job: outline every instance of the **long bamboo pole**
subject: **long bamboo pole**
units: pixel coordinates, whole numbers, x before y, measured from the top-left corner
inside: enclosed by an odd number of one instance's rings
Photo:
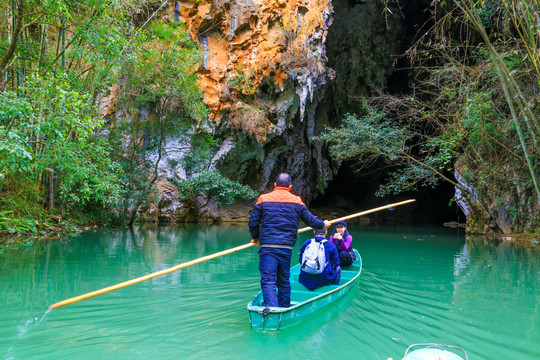
[[[411,199],[404,201],[387,205],[369,210],[350,215],[340,218],[335,219],[330,221],[330,223],[334,223],[338,222],[361,216],[375,212],[391,208],[410,203],[411,203],[417,200],[414,199]],[[309,227],[306,227],[301,229],[300,230],[299,228],[298,233],[304,232],[309,230],[313,228]]]
[[[173,267],[156,272],[137,278],[98,290],[58,302],[50,306],[48,310],[51,310],[80,301],[116,290],[122,288],[166,274],[206,261],[258,245],[255,243],[249,243],[244,245],[202,257],[191,261],[180,264]],[[416,201],[413,199],[404,201],[365,211],[330,221],[332,223],[353,218],[386,209],[410,203]],[[311,227],[307,227],[298,230],[298,233],[308,231]]]
[[[49,310],[55,309],[70,304],[106,293],[125,287],[144,281],[163,275],[206,261],[242,250],[257,245],[254,243],[250,243],[233,248],[206,256],[187,262],[177,265],[173,267],[156,272],[134,279],[111,286],[95,291],[71,298],[61,301],[50,306]]]

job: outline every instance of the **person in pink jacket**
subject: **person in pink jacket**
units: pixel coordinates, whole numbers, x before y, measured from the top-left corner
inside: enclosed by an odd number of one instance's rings
[[[332,233],[330,237],[330,241],[335,245],[338,251],[341,267],[346,267],[351,265],[355,259],[355,255],[353,251],[352,244],[353,239],[347,230],[347,225],[345,221],[340,221],[335,224],[335,228]]]

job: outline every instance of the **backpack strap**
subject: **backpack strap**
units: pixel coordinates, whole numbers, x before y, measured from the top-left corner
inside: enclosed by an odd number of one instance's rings
[[[325,252],[324,243],[325,242],[328,240],[324,239],[318,243],[318,249],[321,249],[322,246],[322,251]],[[317,265],[318,269],[323,269],[326,264],[320,264],[319,261],[319,257],[317,256],[316,262],[317,260]],[[312,240],[315,241],[315,239]]]
[[[322,247],[322,251],[324,251],[324,258],[326,261],[327,262],[323,264],[319,264],[320,268],[324,270],[324,268],[328,262],[328,259],[326,257],[326,249],[324,247],[324,243],[328,241],[329,240],[324,239],[318,244]],[[319,258],[317,258],[317,263],[319,260]]]
[[[308,244],[304,250],[304,253],[302,254],[302,258],[304,258],[304,255],[305,251],[310,247],[308,246],[314,245],[312,244],[316,241],[314,240],[316,239],[312,238],[310,244]],[[304,268],[307,261],[308,260],[304,260],[301,266],[301,268]]]

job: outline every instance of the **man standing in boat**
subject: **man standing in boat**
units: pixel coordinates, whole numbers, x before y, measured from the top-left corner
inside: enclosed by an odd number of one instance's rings
[[[291,288],[289,280],[290,272],[290,265],[293,247],[296,243],[299,219],[309,226],[315,229],[327,228],[332,224],[327,220],[320,220],[309,211],[299,196],[294,195],[290,192],[292,185],[292,180],[289,174],[283,173],[277,176],[274,190],[269,193],[260,195],[252,211],[248,224],[253,241],[260,244],[259,257],[259,268],[261,276],[261,287],[265,305],[271,307],[289,307]]]

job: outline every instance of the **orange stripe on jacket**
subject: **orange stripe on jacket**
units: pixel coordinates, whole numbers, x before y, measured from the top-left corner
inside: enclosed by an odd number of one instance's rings
[[[260,195],[255,205],[265,202],[293,203],[305,206],[305,205],[300,197],[291,193],[288,188],[280,187],[276,187],[272,192],[265,194]]]

